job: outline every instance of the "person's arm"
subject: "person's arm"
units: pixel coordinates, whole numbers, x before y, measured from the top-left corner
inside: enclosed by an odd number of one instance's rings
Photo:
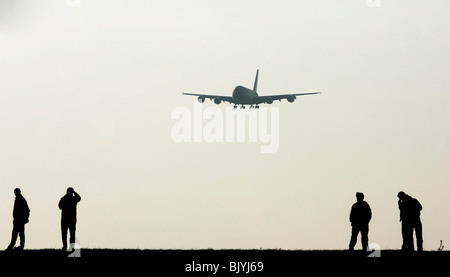
[[[65,197],[62,197],[59,202],[58,205],[59,209],[62,210],[63,208],[63,198]]]
[[[30,210],[26,200],[24,198],[24,206],[25,210],[29,215]]]
[[[354,204],[351,209],[350,216],[349,217],[349,221],[352,222],[353,222],[353,218],[354,208]]]
[[[81,197],[80,196],[77,192],[73,191],[74,197],[75,195],[76,202],[77,202],[81,201]]]

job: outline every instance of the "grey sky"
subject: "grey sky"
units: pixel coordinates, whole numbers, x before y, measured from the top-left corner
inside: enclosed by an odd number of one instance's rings
[[[12,227],[13,188],[20,187],[31,208],[30,222],[27,226],[27,248],[60,248],[58,200],[70,185],[81,194],[77,234],[81,247],[124,248],[253,248],[346,249],[350,236],[349,212],[357,191],[363,191],[374,212],[368,239],[384,248],[400,248],[401,236],[396,194],[400,189],[420,200],[423,206],[424,249],[437,249],[440,240],[449,241],[449,184],[450,144],[449,17],[450,2],[380,1],[380,7],[369,8],[365,1],[120,1],[80,0],[80,7],[69,7],[66,1],[44,1],[39,5],[21,1],[0,1],[0,223],[0,235],[6,248]],[[180,105],[193,109],[193,98],[181,95],[181,91],[229,95],[236,85],[252,86],[257,68],[260,72],[258,89],[261,95],[308,91],[323,91],[322,95],[298,97],[295,103],[274,103],[280,114],[280,139],[278,153],[260,154],[258,143],[174,143],[169,135],[176,120],[171,119],[171,111]],[[208,101],[203,108],[215,105]]]

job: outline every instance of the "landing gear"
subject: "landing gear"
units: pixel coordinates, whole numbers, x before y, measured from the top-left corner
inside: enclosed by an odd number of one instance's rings
[[[258,105],[252,105],[248,108],[251,109],[258,109],[261,107]],[[245,105],[241,105],[240,108],[240,109],[244,109],[246,108]],[[237,109],[238,105],[235,104],[233,107],[233,109]]]

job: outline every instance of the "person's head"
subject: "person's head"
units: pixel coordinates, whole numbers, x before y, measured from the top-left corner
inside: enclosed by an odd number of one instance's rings
[[[14,194],[17,196],[21,194],[21,190],[19,188],[15,188],[14,190]]]
[[[364,194],[360,192],[357,192],[356,195],[357,201],[360,202],[364,200]]]
[[[405,198],[406,194],[402,191],[400,191],[397,196],[400,200],[403,200]]]
[[[66,191],[67,195],[72,195],[74,191],[75,190],[71,187],[68,187],[67,189],[67,193]]]

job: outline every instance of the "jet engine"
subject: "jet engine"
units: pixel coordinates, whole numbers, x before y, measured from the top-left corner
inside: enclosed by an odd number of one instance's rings
[[[273,99],[269,97],[267,98],[266,99],[266,103],[268,104],[272,104],[273,103]]]
[[[214,103],[216,104],[220,104],[221,103],[221,99],[217,98],[214,98]]]
[[[293,102],[296,100],[296,96],[294,95],[289,96],[287,98],[288,102],[292,103]]]
[[[199,104],[200,103],[204,103],[205,99],[205,97],[199,96],[198,99]]]

